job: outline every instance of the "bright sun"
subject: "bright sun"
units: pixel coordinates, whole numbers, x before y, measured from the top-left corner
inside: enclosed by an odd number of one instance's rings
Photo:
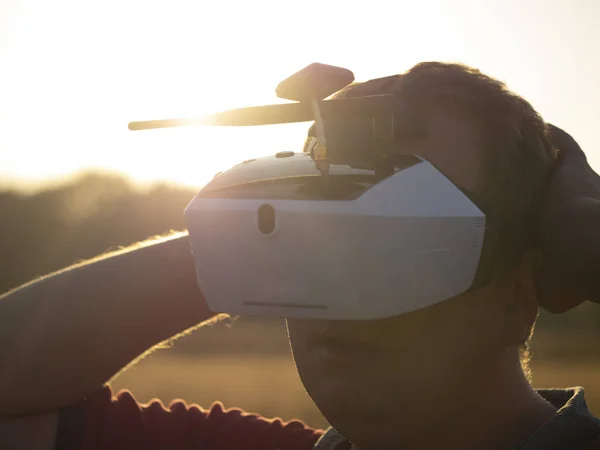
[[[130,121],[198,116],[226,109],[279,102],[274,93],[277,83],[313,61],[351,68],[359,81],[400,72],[423,60],[462,61],[507,82],[510,88],[525,96],[544,116],[577,136],[596,168],[600,166],[595,131],[600,92],[597,88],[598,62],[592,57],[600,43],[596,18],[599,3],[589,0],[586,7],[533,0],[525,8],[520,0],[402,2],[402,16],[393,13],[393,2],[373,1],[356,8],[340,1],[303,0],[286,13],[275,0],[200,2],[192,0],[161,2],[108,0],[99,5],[74,0],[6,0],[0,3],[0,66],[7,69],[0,71],[0,182],[8,178],[36,183],[49,178],[66,177],[85,169],[115,170],[143,182],[165,180],[196,186],[206,183],[215,173],[239,161],[277,151],[300,150],[308,124],[247,128],[195,128],[131,132],[126,127]]]
[[[153,130],[132,132],[128,137],[130,157],[120,160],[122,170],[136,180],[141,182],[161,180],[166,180],[192,186],[200,186],[207,182],[217,173],[237,163],[250,158],[268,155],[283,150],[301,151],[308,124],[287,125],[256,127],[214,128],[180,128],[165,130]],[[141,160],[135,160],[132,155],[147,155]]]

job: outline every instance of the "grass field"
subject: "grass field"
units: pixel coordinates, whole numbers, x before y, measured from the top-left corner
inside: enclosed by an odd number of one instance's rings
[[[121,374],[112,384],[114,389],[131,389],[139,400],[145,402],[155,397],[167,404],[173,399],[178,398],[207,407],[214,401],[222,401],[226,407],[239,407],[251,412],[257,412],[269,417],[281,417],[285,419],[299,418],[315,427],[326,427],[326,423],[304,390],[296,373],[291,357],[283,354],[240,356],[211,355],[205,356],[180,355],[167,350],[157,352]],[[600,360],[552,360],[542,359],[538,361],[532,360],[533,380],[535,387],[549,387],[584,386],[590,407],[596,415],[600,415]]]

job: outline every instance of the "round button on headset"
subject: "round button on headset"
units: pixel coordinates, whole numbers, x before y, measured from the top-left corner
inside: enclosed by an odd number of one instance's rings
[[[293,151],[281,151],[277,153],[276,152],[275,157],[278,158],[278,159],[291,157],[295,155],[295,152]]]
[[[272,205],[267,204],[263,204],[258,208],[257,215],[257,224],[259,232],[265,236],[269,236],[273,234],[275,230],[276,224],[276,214],[274,209]]]

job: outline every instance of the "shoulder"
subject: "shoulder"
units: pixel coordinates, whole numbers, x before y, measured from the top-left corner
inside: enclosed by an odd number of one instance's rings
[[[589,450],[600,450],[600,419],[593,415],[587,405],[585,398],[585,391],[581,386],[564,389],[547,389],[537,390],[540,395],[557,409],[556,413],[547,424],[537,430],[528,442],[531,448],[557,448]]]
[[[56,411],[28,416],[9,418],[0,418],[0,449],[23,450],[53,450],[58,420],[58,413]]]

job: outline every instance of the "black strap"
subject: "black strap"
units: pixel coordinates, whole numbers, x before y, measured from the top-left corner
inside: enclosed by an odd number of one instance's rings
[[[84,410],[85,402],[80,402],[73,405],[60,409],[57,428],[57,433],[55,441],[55,450],[80,450],[84,426]]]

